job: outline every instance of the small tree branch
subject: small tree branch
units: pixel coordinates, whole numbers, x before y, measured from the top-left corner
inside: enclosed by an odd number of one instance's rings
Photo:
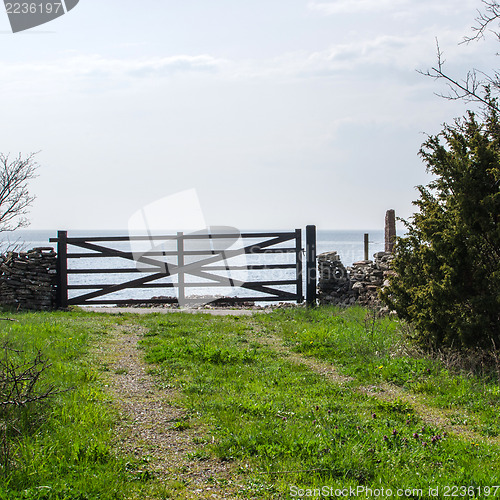
[[[500,86],[497,73],[492,79],[486,76],[482,79],[478,78],[479,73],[476,69],[468,72],[465,79],[461,81],[450,76],[444,72],[444,68],[445,61],[437,39],[436,44],[437,64],[429,70],[424,71],[418,70],[419,73],[435,80],[443,80],[448,84],[450,94],[435,94],[448,100],[464,100],[467,102],[478,102],[496,111],[500,111],[499,107],[494,100],[488,100],[487,89],[491,87],[498,89]],[[481,87],[485,90],[484,97],[480,91]]]
[[[41,376],[51,365],[43,358],[40,350],[38,350],[33,360],[27,363],[19,364],[11,359],[11,353],[20,354],[23,352],[14,349],[4,343],[4,359],[0,361],[0,408],[5,408],[11,406],[24,406],[30,403],[43,400],[62,391],[57,391],[53,385],[46,386],[42,388],[38,388]]]
[[[7,155],[0,153],[0,232],[5,231],[11,231],[27,225],[27,220],[25,216],[35,197],[30,195],[28,189],[28,185],[29,181],[36,177],[36,171],[39,165],[34,158],[37,153],[32,153],[23,158],[21,154],[12,160],[7,153]]]
[[[477,41],[485,37],[485,33],[491,25],[497,21],[500,21],[500,4],[495,0],[482,0],[482,2],[485,6],[484,12],[478,10],[478,15],[475,20],[476,21],[476,25],[472,27],[473,35],[469,36],[465,36],[462,43],[469,43],[473,41]],[[500,38],[500,32],[491,28],[489,31],[494,34],[498,38]]]

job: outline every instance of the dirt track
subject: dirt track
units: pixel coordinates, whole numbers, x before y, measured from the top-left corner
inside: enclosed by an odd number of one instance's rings
[[[196,314],[201,313],[222,316],[232,315],[237,316],[249,316],[255,313],[270,311],[272,309],[231,309],[227,308],[215,309],[187,309],[181,308],[177,309],[173,308],[151,307],[152,308],[126,307],[85,307],[81,310],[101,313],[118,314],[123,314],[127,313],[136,314],[143,314],[160,313],[164,314],[171,313],[179,313],[179,312]]]

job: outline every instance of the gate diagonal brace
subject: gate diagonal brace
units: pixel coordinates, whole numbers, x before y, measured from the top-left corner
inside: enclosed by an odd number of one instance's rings
[[[228,278],[203,271],[201,267],[218,262],[227,260],[233,257],[245,254],[251,254],[258,250],[266,248],[293,239],[288,236],[278,236],[273,239],[247,246],[239,249],[222,251],[210,257],[182,266],[171,264],[143,255],[137,259],[131,252],[125,252],[95,244],[81,241],[75,242],[68,238],[68,244],[97,252],[104,256],[117,257],[154,266],[157,269],[163,269],[163,271],[144,277],[119,284],[110,285],[93,292],[82,295],[69,300],[70,304],[80,303],[128,288],[138,288],[143,284],[180,273],[193,275],[221,283],[226,282]],[[249,283],[242,283],[242,287],[277,296],[289,293],[262,286],[251,287]],[[294,298],[292,293],[289,298]]]

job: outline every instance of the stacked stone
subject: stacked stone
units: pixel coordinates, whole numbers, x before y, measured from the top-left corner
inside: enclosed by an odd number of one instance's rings
[[[370,307],[381,307],[378,293],[385,284],[390,271],[393,255],[388,252],[379,252],[374,255],[374,260],[365,260],[356,262],[346,270],[342,264],[336,252],[328,252],[318,256],[319,276],[319,304],[348,305],[360,305]]]
[[[394,253],[390,252],[379,252],[374,254],[375,264],[378,269],[383,271],[384,278],[385,278],[393,273],[392,268],[392,262],[394,258]]]
[[[352,289],[357,293],[356,304],[371,307],[380,307],[381,305],[379,298],[379,290],[383,287],[390,272],[391,262],[393,258],[393,254],[389,252],[379,252],[374,254],[374,261],[370,260],[358,261],[348,268]]]
[[[38,247],[26,252],[10,252],[0,257],[0,304],[18,309],[37,310],[49,310],[55,308],[55,295],[56,265],[57,260],[56,253],[53,248]]]
[[[318,299],[320,304],[347,305],[353,305],[356,299],[355,294],[351,289],[348,273],[336,251],[323,253],[318,256],[319,284],[318,289]]]

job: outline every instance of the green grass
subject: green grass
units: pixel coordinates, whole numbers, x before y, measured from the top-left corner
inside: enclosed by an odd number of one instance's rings
[[[482,487],[500,484],[499,409],[500,392],[496,370],[460,370],[457,363],[443,362],[440,355],[424,355],[409,346],[398,323],[389,319],[375,320],[366,309],[285,309],[249,317],[224,317],[175,313],[164,315],[105,315],[79,312],[59,313],[10,314],[16,322],[0,321],[0,343],[7,339],[28,360],[40,349],[52,364],[41,383],[55,385],[62,393],[31,410],[19,433],[11,433],[11,468],[0,467],[0,499],[69,499],[185,498],[186,479],[181,472],[161,485],[137,459],[119,455],[113,445],[118,415],[104,385],[104,378],[126,372],[126,368],[113,371],[93,354],[92,347],[105,339],[117,324],[138,325],[146,329],[141,346],[160,387],[178,389],[176,403],[187,409],[188,418],[173,422],[170,430],[206,429],[206,435],[196,435],[198,446],[186,453],[189,460],[203,462],[212,456],[231,463],[235,473],[234,482],[241,484],[240,498],[290,498],[290,486],[313,489],[322,487],[421,488],[452,486]],[[341,385],[293,360],[288,351],[323,365],[331,365],[350,380]],[[402,394],[417,397],[418,405],[410,397],[381,399],[366,394],[364,389],[387,384],[398,386]],[[450,426],[458,425],[472,432],[461,435],[428,422],[423,407],[443,412]],[[270,335],[286,348],[284,352],[268,341]]]
[[[117,415],[103,389],[98,366],[89,350],[92,344],[104,336],[111,321],[100,316],[78,313],[36,313],[8,315],[15,318],[15,322],[0,321],[0,342],[8,341],[13,347],[23,351],[19,356],[29,362],[39,348],[51,365],[40,381],[41,385],[54,384],[60,393],[41,404],[32,404],[23,427],[11,435],[11,463],[9,468],[4,462],[0,470],[0,499],[112,499],[125,498],[126,488],[132,477],[126,466],[126,457],[117,457],[112,445]]]
[[[358,385],[374,385],[387,382],[403,388],[409,393],[424,396],[426,403],[432,407],[453,411],[474,430],[485,436],[500,436],[500,405],[499,372],[492,367],[477,366],[475,371],[455,369],[442,362],[442,352],[427,356],[411,348],[401,331],[400,324],[388,318],[374,321],[371,312],[361,308],[340,310],[333,308],[319,308],[314,310],[277,311],[270,315],[259,317],[259,323],[264,331],[268,330],[279,336],[294,351],[334,364],[342,374],[353,377]]]
[[[305,488],[359,486],[405,488],[427,488],[431,485],[492,485],[500,482],[500,449],[497,445],[462,439],[426,423],[409,403],[399,400],[389,402],[366,396],[355,390],[361,384],[376,384],[387,380],[410,389],[416,384],[428,380],[435,383],[443,372],[435,360],[398,355],[402,339],[396,324],[383,320],[374,324],[364,322],[365,311],[359,309],[343,312],[332,309],[284,310],[250,319],[239,317],[214,317],[173,314],[165,318],[143,318],[150,332],[143,342],[147,360],[155,365],[164,380],[182,391],[181,403],[211,426],[211,452],[221,459],[250,464],[243,469],[249,494],[260,498],[281,498],[292,484]],[[266,332],[282,337],[285,343],[300,353],[334,363],[347,375],[354,377],[354,381],[346,386],[335,384],[300,364],[292,363],[258,340],[266,337]],[[464,391],[463,383],[480,402],[490,401],[493,380],[483,380],[483,392],[479,392],[479,380],[448,372],[446,380],[456,390],[445,397],[446,405]],[[485,419],[492,425],[497,425],[498,404],[495,398],[493,409],[487,411],[478,403],[464,403],[466,408]],[[436,405],[445,394],[440,389],[434,399]]]

